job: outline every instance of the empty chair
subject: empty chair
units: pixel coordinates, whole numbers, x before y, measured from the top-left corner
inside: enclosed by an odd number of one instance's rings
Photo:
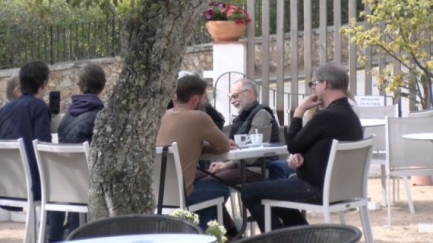
[[[299,226],[276,230],[271,232],[267,232],[257,236],[243,239],[236,242],[241,243],[296,243],[300,242],[317,243],[354,243],[359,241],[362,236],[361,230],[352,226],[342,225],[323,224],[321,225],[311,225]]]
[[[41,182],[41,216],[38,242],[41,243],[45,242],[45,229],[47,216],[46,211],[59,211],[70,212],[87,213],[89,178],[89,172],[87,164],[87,160],[89,152],[89,146],[88,142],[81,144],[59,144],[45,143],[34,140],[33,144],[38,165]]]
[[[161,160],[163,152],[163,147],[160,146],[156,147],[156,154],[154,162],[153,181],[152,187],[154,195],[157,200],[157,205],[161,206],[167,212],[172,210],[169,209],[175,209],[179,208],[193,212],[210,207],[217,207],[217,216],[218,222],[221,226],[223,223],[223,208],[224,198],[222,197],[191,205],[187,205],[186,200],[186,192],[184,186],[184,181],[183,176],[177,143],[174,143],[168,147],[167,154],[167,162],[165,166],[165,172],[163,176],[161,176],[161,169],[163,168],[163,164]],[[165,177],[165,180],[161,180],[161,177]],[[163,194],[159,193],[163,190]]]
[[[390,180],[391,177],[402,177],[404,180],[405,189],[408,201],[409,208],[411,213],[415,212],[414,206],[412,201],[408,176],[429,176],[433,175],[433,166],[432,162],[433,154],[433,147],[431,143],[426,141],[418,141],[406,139],[401,136],[412,133],[424,133],[433,132],[433,116],[427,116],[425,117],[408,117],[398,118],[388,117],[386,121],[386,139],[387,151],[391,151],[387,155],[386,171],[387,175],[387,186],[388,196],[389,198]],[[388,222],[390,228],[391,226],[391,208],[388,204]]]
[[[372,153],[374,138],[370,138],[359,141],[351,142],[341,142],[333,140],[327,166],[323,191],[323,205],[287,201],[271,200],[266,199],[261,201],[265,208],[265,232],[271,231],[271,207],[278,207],[312,211],[323,213],[325,219],[325,223],[331,223],[330,212],[339,212],[341,221],[344,225],[344,211],[351,208],[359,208],[363,228],[366,242],[373,242],[373,238],[371,230],[368,212],[367,185],[368,173]]]
[[[119,216],[107,218],[91,222],[84,225],[74,231],[67,237],[66,241],[94,238],[103,237],[127,235],[138,234],[170,233],[202,234],[204,233],[199,227],[186,220],[165,215],[128,215],[124,216]]]
[[[29,242],[34,243],[36,239],[36,212],[35,208],[40,205],[40,201],[34,201],[33,193],[31,189],[32,185],[31,174],[22,138],[15,140],[0,140],[0,206],[22,207],[26,207],[28,211],[27,214],[25,230],[24,243],[28,243]]]

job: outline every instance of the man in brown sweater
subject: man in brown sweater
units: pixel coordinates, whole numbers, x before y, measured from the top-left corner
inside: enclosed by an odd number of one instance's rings
[[[228,187],[218,181],[201,181],[195,180],[197,166],[201,153],[211,153],[216,154],[228,152],[230,149],[230,142],[214,123],[210,117],[205,113],[201,109],[206,98],[206,82],[195,76],[191,75],[187,75],[179,79],[176,95],[174,102],[174,108],[167,110],[163,117],[157,138],[157,145],[165,145],[177,142],[179,148],[179,152],[184,179],[188,197],[187,204],[194,204],[223,196],[226,201],[230,193]],[[216,219],[217,215],[216,207],[201,210],[196,212],[199,216],[200,221],[199,226],[205,230],[209,221]]]

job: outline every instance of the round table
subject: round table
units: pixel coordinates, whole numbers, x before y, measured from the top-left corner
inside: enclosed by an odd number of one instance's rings
[[[361,119],[360,120],[361,124],[363,128],[372,127],[384,126],[386,123],[385,119],[371,119],[363,118]]]
[[[408,134],[402,135],[403,138],[415,140],[425,140],[432,141],[433,143],[433,133],[415,133],[413,134]]]
[[[216,242],[216,238],[212,236],[207,235],[191,234],[142,234],[140,235],[133,235],[117,236],[109,237],[93,238],[82,240],[71,241],[69,242],[82,243],[174,243],[192,243],[190,242],[199,243],[211,243]]]

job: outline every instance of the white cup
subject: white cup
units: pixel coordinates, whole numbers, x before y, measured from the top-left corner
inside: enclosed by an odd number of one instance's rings
[[[234,135],[234,139],[236,143],[237,144],[243,146],[241,145],[246,145],[250,140],[250,136],[246,134],[236,134],[238,135]]]
[[[263,142],[263,134],[250,134],[250,136],[251,144],[258,145],[258,144],[262,144]]]

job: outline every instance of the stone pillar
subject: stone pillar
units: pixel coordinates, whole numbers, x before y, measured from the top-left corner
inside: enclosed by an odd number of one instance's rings
[[[246,47],[247,43],[244,41],[238,41],[234,42],[213,42],[213,73],[214,97],[213,103],[216,109],[224,115],[226,121],[225,125],[228,125],[232,119],[231,114],[236,115],[237,111],[230,104],[228,94],[230,94],[230,89],[233,83],[237,80],[243,78],[246,73],[246,54],[247,52]],[[228,72],[234,72],[229,74],[225,74]]]

